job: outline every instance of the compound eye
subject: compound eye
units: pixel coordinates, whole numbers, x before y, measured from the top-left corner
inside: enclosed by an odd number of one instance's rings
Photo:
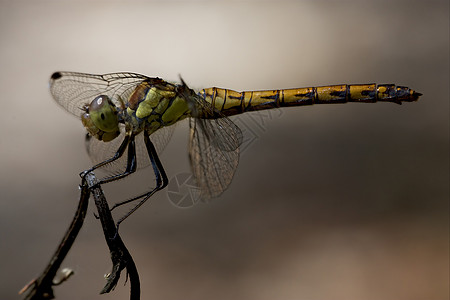
[[[89,113],[92,121],[98,129],[107,132],[112,132],[118,130],[118,120],[117,111],[114,105],[107,95],[100,95],[91,102],[89,106]]]

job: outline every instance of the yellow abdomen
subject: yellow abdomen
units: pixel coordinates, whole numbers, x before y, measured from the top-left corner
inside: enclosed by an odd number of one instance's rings
[[[211,104],[217,109],[227,116],[243,113],[243,112],[275,108],[281,107],[320,104],[327,104],[353,102],[360,102],[373,103],[378,101],[391,102],[399,104],[404,101],[409,102],[416,101],[421,94],[414,91],[406,87],[389,84],[378,85],[374,84],[359,84],[357,85],[340,85],[287,89],[281,90],[249,91],[239,92],[227,89],[218,88],[214,87],[201,90],[198,94]]]

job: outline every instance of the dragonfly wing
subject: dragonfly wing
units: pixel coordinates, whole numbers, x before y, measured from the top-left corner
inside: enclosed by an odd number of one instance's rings
[[[164,150],[171,138],[173,134],[176,127],[177,123],[176,123],[172,125],[159,128],[156,132],[151,133],[150,138],[154,145],[158,154],[161,154]],[[148,154],[146,149],[145,147],[146,154],[148,157]]]
[[[205,201],[211,198],[219,196],[230,184],[238,165],[239,159],[239,145],[242,140],[242,134],[239,128],[229,118],[210,119],[190,118],[190,127],[189,154],[191,166],[197,184],[201,191],[199,196]]]
[[[190,127],[189,150],[189,154],[191,166],[197,185],[200,189],[200,198],[205,201],[211,198],[219,196],[229,185],[233,177],[239,161],[239,147],[242,142],[242,133],[238,126],[203,98],[195,93],[192,89],[188,88],[183,79],[178,93],[188,102],[192,116],[189,120]]]
[[[107,95],[116,105],[121,106],[121,99],[126,101],[131,93],[139,83],[149,78],[143,75],[132,73],[115,73],[99,75],[71,72],[56,72],[51,76],[50,83],[50,91],[55,101],[68,111],[78,117],[81,115],[83,106],[90,103],[96,97],[100,95]]]

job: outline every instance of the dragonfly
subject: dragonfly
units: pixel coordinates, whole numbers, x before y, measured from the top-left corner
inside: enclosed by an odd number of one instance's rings
[[[99,75],[71,72],[54,72],[50,79],[50,91],[56,102],[69,112],[80,118],[86,130],[86,145],[87,151],[94,164],[91,168],[80,174],[86,174],[97,169],[107,170],[107,176],[99,180],[99,185],[119,180],[133,174],[139,168],[152,166],[156,181],[155,187],[140,195],[114,205],[111,209],[127,203],[138,201],[136,205],[117,222],[117,226],[141,206],[154,194],[168,185],[168,179],[158,155],[170,139],[175,124],[184,119],[189,119],[189,158],[193,174],[200,192],[198,196],[205,201],[219,196],[228,188],[236,171],[239,160],[239,148],[243,139],[241,130],[229,117],[247,112],[286,107],[320,104],[332,104],[352,102],[370,103],[381,102],[403,103],[417,101],[421,94],[407,87],[390,84],[347,84],[313,87],[272,90],[238,92],[233,90],[214,87],[203,89],[197,92],[187,86],[180,76],[181,83],[172,83],[156,77],[124,72]]]

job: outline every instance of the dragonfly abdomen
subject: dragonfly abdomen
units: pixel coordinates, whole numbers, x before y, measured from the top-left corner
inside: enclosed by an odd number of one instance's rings
[[[355,85],[338,85],[277,90],[255,91],[249,91],[239,92],[227,89],[217,88],[216,87],[204,89],[198,94],[211,104],[217,109],[227,116],[243,113],[244,112],[282,107],[321,104],[328,104],[354,102],[373,103],[380,101],[398,103],[416,101],[421,94],[407,87],[399,86],[392,84],[359,84]]]

